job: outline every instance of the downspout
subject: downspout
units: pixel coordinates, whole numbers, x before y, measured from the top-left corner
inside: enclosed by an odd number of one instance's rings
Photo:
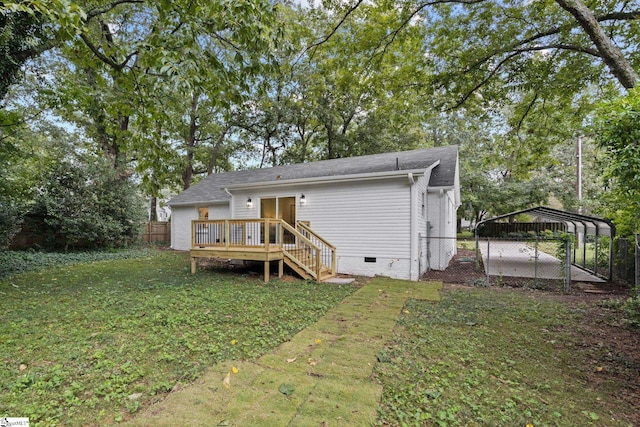
[[[410,259],[409,280],[417,280],[418,276],[415,272],[415,259],[417,255],[417,245],[416,236],[414,236],[414,232],[417,228],[417,218],[415,214],[415,206],[414,208],[415,200],[415,180],[413,175],[410,171],[407,176],[409,182],[410,188]]]
[[[234,218],[233,207],[233,196],[231,192],[226,187],[222,189],[226,192],[224,193],[228,194],[231,198],[231,200],[229,203],[229,213],[231,217],[230,219],[232,219]]]

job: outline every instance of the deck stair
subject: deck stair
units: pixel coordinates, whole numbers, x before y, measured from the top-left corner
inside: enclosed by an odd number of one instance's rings
[[[320,282],[335,276],[335,272],[329,265],[335,265],[335,248],[318,235],[305,224],[298,222],[294,227],[283,221],[280,229],[281,235],[280,241],[285,241],[284,236],[286,232],[293,237],[294,244],[283,244],[284,263],[302,277]]]

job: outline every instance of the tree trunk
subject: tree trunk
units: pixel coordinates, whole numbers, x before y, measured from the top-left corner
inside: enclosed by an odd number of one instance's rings
[[[627,89],[633,88],[636,84],[639,78],[637,73],[619,49],[607,35],[590,9],[586,6],[582,0],[555,0],[558,4],[575,18],[595,45],[602,58],[613,74],[622,85]]]
[[[194,93],[192,97],[192,101],[190,113],[190,118],[188,134],[186,137],[186,164],[182,175],[183,181],[183,191],[189,188],[191,184],[193,175],[193,171],[194,151],[196,143],[196,134],[199,126],[197,122],[198,118],[197,111],[199,103],[199,93]]]
[[[156,196],[151,196],[150,200],[149,221],[156,221],[157,219],[157,200]]]
[[[219,150],[227,134],[231,127],[231,125],[227,125],[222,131],[212,148],[212,153],[207,169],[207,175],[211,175],[216,165],[218,156]]]

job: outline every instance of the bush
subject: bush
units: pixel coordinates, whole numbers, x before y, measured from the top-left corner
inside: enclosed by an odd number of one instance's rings
[[[0,196],[0,251],[5,249],[10,245],[11,240],[20,229],[20,227],[22,220],[21,214],[22,210],[10,201],[6,200]]]
[[[636,295],[636,296],[629,298],[624,304],[622,308],[626,320],[633,326],[640,329],[640,295]]]
[[[460,239],[473,239],[475,236],[474,232],[470,231],[462,231],[457,233],[457,238]]]
[[[100,158],[78,164],[67,161],[61,162],[45,175],[42,188],[36,198],[33,214],[39,220],[39,227],[44,234],[47,247],[51,249],[65,249],[119,247],[125,246],[139,240],[142,225],[145,216],[142,202],[133,184],[127,179],[121,176],[105,161]]]

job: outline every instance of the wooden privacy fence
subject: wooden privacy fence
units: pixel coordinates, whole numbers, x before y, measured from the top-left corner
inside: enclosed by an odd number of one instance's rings
[[[171,223],[169,222],[150,221],[145,224],[145,228],[143,236],[144,241],[149,243],[164,242],[170,242],[171,238]]]

